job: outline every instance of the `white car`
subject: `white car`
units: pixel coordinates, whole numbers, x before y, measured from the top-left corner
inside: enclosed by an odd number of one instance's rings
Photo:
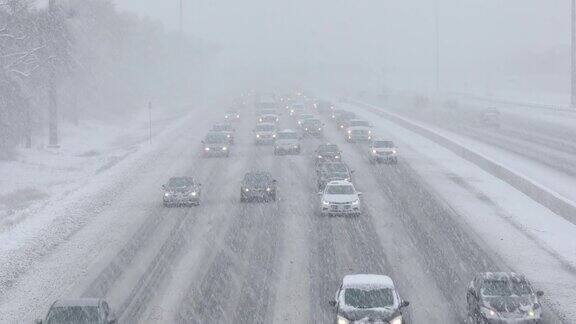
[[[255,140],[256,144],[271,144],[275,142],[277,129],[275,124],[271,123],[260,123],[262,124],[257,124],[254,130],[255,136]]]
[[[357,119],[353,119],[348,121],[346,131],[346,140],[350,142],[357,142],[368,141],[372,139],[372,134],[371,125],[366,121]]]
[[[378,139],[374,140],[370,143],[369,150],[369,159],[371,163],[376,163],[384,161],[385,162],[390,162],[396,164],[398,161],[398,149],[392,141],[388,140],[382,140]]]
[[[257,120],[258,123],[267,123],[278,124],[279,120],[279,119],[278,115],[274,114],[262,114],[264,115],[260,115]]]
[[[328,215],[352,215],[356,216],[361,214],[360,197],[361,193],[356,191],[355,187],[351,182],[344,180],[336,180],[327,183],[323,191],[318,193],[321,197],[320,206],[320,211],[323,216]]]
[[[284,130],[277,132],[276,136],[276,140],[274,146],[274,155],[285,154],[300,154],[301,151],[300,138],[299,134],[297,132],[287,129],[289,130]]]
[[[401,324],[405,323],[403,316],[403,309],[409,306],[409,302],[402,299],[396,290],[393,282],[391,278],[385,275],[363,274],[358,274],[354,275],[348,275],[343,278],[342,283],[334,298],[330,303],[336,308],[336,324],[363,323],[378,323]]]

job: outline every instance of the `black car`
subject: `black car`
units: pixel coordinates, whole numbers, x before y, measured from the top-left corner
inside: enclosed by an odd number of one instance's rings
[[[164,207],[177,206],[183,206],[198,205],[200,204],[201,190],[201,184],[197,183],[192,177],[174,177],[167,181],[169,182],[161,187],[164,189],[163,201]]]
[[[335,299],[329,303],[336,308],[336,324],[360,323],[375,323],[404,324],[405,322],[403,311],[405,307],[409,306],[409,302],[402,299],[396,290],[393,282],[391,278],[384,275],[362,274],[354,274],[345,276],[339,289],[336,294]]]
[[[345,163],[341,162],[325,162],[319,164],[316,169],[317,179],[317,186],[319,190],[323,190],[327,183],[331,181],[340,180],[352,181],[352,175],[353,171],[349,169],[349,168]]]
[[[332,104],[332,102],[324,100],[319,100],[317,103],[317,108],[320,113],[330,113],[330,115],[335,108],[334,104]]]
[[[323,144],[318,147],[315,152],[316,154],[316,163],[329,162],[337,162],[341,161],[341,152],[339,148],[336,144]]]
[[[534,290],[526,278],[522,275],[514,273],[497,272],[495,273],[481,273],[476,276],[469,285],[466,296],[468,313],[468,322],[473,324],[510,323],[540,323],[542,315],[542,308],[538,298],[543,296],[543,292]]]
[[[277,195],[277,181],[273,178],[269,172],[259,171],[246,173],[241,183],[240,196],[240,201],[245,202],[251,200],[276,201]]]
[[[304,135],[316,137],[321,137],[323,134],[323,124],[319,119],[313,118],[311,119],[307,119],[302,121],[300,128]]]
[[[58,300],[52,304],[44,320],[38,318],[35,322],[39,324],[43,323],[48,324],[72,323],[77,324],[116,324],[117,320],[115,315],[105,300],[97,298],[78,298],[80,299]]]

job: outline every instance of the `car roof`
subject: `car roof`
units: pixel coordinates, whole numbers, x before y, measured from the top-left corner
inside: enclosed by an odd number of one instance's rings
[[[257,126],[270,126],[275,127],[277,126],[273,123],[269,123],[266,122],[262,123],[258,123]]]
[[[524,275],[515,273],[513,272],[487,272],[483,273],[479,273],[478,275],[481,279],[486,280],[512,281],[511,280],[513,279],[518,280],[526,280]]]
[[[297,133],[297,132],[291,129],[285,129],[283,130],[277,132],[279,133]]]
[[[54,302],[53,307],[59,307],[80,306],[84,307],[88,306],[91,306],[98,307],[104,300],[100,298],[79,298],[77,299],[64,299],[58,300]]]
[[[394,289],[394,284],[391,278],[385,275],[365,274],[356,274],[352,275],[346,275],[343,279],[342,288],[387,288]]]
[[[336,180],[328,182],[327,186],[336,185],[352,185],[352,183],[346,180]]]
[[[262,114],[261,117],[277,117],[277,114]]]

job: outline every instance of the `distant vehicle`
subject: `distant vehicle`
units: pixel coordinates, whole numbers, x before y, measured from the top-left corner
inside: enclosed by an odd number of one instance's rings
[[[262,124],[257,124],[254,130],[255,136],[255,144],[271,144],[275,142],[277,129],[275,124],[271,123],[260,123]]]
[[[309,119],[313,119],[315,117],[311,114],[302,114],[297,117],[297,123],[299,127],[300,127],[305,120]]]
[[[246,173],[242,181],[240,192],[240,201],[244,202],[252,200],[276,201],[277,195],[277,181],[273,179],[270,173],[261,171],[254,172],[250,172]]]
[[[331,113],[330,117],[332,120],[336,120],[340,114],[341,114],[346,111],[340,109],[333,109]]]
[[[384,275],[362,274],[345,276],[335,298],[331,303],[336,309],[336,324],[361,323],[377,323],[404,324],[403,309],[409,306],[409,302],[402,299],[396,290],[393,282],[391,278]]]
[[[289,112],[290,116],[295,117],[296,117],[304,113],[305,109],[305,107],[304,103],[293,103],[290,105]]]
[[[267,123],[278,124],[279,120],[279,119],[278,115],[274,114],[263,114],[258,117],[258,123]]]
[[[283,130],[276,133],[276,140],[274,146],[274,155],[285,154],[300,154],[301,150],[300,137],[296,131],[290,130]]]
[[[357,216],[361,214],[360,203],[359,197],[362,193],[357,192],[351,182],[344,180],[335,180],[327,183],[323,191],[319,192],[320,197],[321,195],[320,208],[321,213],[323,216],[330,215],[353,215]]]
[[[117,322],[116,316],[105,300],[96,298],[81,298],[77,299],[59,300],[52,304],[44,320],[42,319],[37,319],[34,323],[41,324],[67,324],[71,323],[78,324],[116,324]]]
[[[164,207],[177,206],[185,206],[198,205],[200,204],[201,190],[201,184],[197,183],[192,177],[173,177],[164,185],[162,187],[164,191],[163,200]]]
[[[497,272],[495,273],[481,273],[476,276],[469,285],[466,298],[468,307],[468,323],[476,324],[509,323],[540,323],[542,316],[542,308],[538,298],[543,296],[543,292],[534,290],[526,278],[522,275],[514,273]]]
[[[369,159],[371,163],[386,162],[391,162],[396,164],[398,161],[398,150],[393,141],[387,140],[382,140],[378,139],[374,140],[370,143],[369,150]]]
[[[321,113],[329,113],[331,114],[335,108],[334,104],[332,104],[332,102],[324,100],[319,100],[317,103],[317,110]]]
[[[323,126],[322,122],[318,119],[312,118],[313,119],[308,119],[304,120],[300,126],[301,129],[304,134],[310,136],[317,137],[321,137],[323,134]]]
[[[338,129],[342,130],[344,131],[348,126],[348,122],[351,120],[356,118],[356,114],[352,112],[344,111],[337,115],[336,120]]]
[[[328,182],[339,180],[352,181],[352,175],[353,171],[349,169],[349,168],[345,163],[341,162],[325,162],[319,164],[316,169],[317,181],[317,186],[319,190],[323,190]]]
[[[500,113],[498,109],[496,108],[488,108],[482,112],[481,119],[482,124],[486,126],[498,128],[500,127]]]
[[[240,113],[236,110],[228,110],[225,114],[224,118],[229,121],[237,120],[240,119]]]
[[[234,134],[235,130],[233,126],[231,124],[227,123],[220,123],[222,124],[217,124],[213,125],[211,132],[217,132],[226,134],[227,137],[229,141],[229,145],[234,143]]]
[[[363,128],[349,127],[347,132],[345,136],[346,141],[353,143],[363,142],[367,142],[371,140],[372,138],[371,131],[367,129]]]
[[[205,157],[214,156],[223,156],[228,157],[230,153],[230,146],[229,142],[230,140],[226,133],[216,132],[210,132],[204,139],[202,142],[204,145],[203,151]]]
[[[264,109],[257,111],[257,117],[264,115],[279,115],[278,111],[275,109]]]
[[[316,163],[329,162],[337,162],[341,161],[342,157],[341,156],[341,152],[339,148],[336,144],[322,144],[315,150],[316,156]]]

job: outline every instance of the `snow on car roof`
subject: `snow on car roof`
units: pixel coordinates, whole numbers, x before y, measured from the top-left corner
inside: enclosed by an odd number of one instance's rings
[[[503,280],[508,281],[512,279],[519,280],[525,280],[525,278],[523,275],[512,272],[485,272],[478,275],[485,280]]]
[[[56,307],[78,306],[98,306],[102,299],[98,298],[80,298],[76,299],[66,299],[58,300],[52,305]]]
[[[297,133],[297,132],[291,129],[285,129],[278,132],[279,133]]]
[[[337,186],[338,185],[352,185],[352,183],[346,180],[333,180],[328,183],[327,186],[331,186],[333,185]]]
[[[354,275],[346,275],[343,279],[343,288],[368,288],[366,287],[375,288],[389,288],[394,289],[394,284],[391,278],[385,275],[365,274],[356,274]]]

